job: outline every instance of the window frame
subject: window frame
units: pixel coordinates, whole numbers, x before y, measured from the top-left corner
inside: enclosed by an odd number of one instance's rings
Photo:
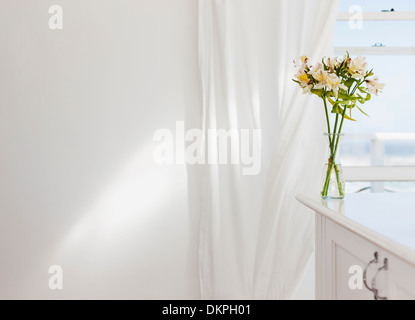
[[[387,181],[410,182],[415,181],[415,166],[381,166],[373,159],[380,153],[384,152],[383,142],[389,140],[395,140],[392,132],[389,137],[384,133],[382,138],[376,136],[369,138],[371,142],[372,164],[369,166],[344,166],[344,177],[347,182],[371,182],[371,186],[372,192],[384,192],[384,187],[383,183]],[[415,47],[335,47],[334,50],[335,55],[342,55],[346,50],[352,55],[415,55]],[[362,21],[415,21],[415,12],[392,12],[362,12],[360,17]],[[338,12],[337,21],[348,21],[351,19],[356,19],[356,12]],[[415,135],[415,133],[409,133],[408,135]],[[409,140],[415,140],[413,137]]]

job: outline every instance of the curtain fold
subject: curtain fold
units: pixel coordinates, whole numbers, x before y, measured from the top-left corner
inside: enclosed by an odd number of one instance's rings
[[[291,297],[313,251],[313,216],[296,202],[295,195],[300,192],[318,192],[320,174],[324,160],[324,142],[322,138],[324,127],[321,103],[316,97],[303,97],[291,79],[296,70],[291,63],[293,59],[305,53],[314,59],[332,54],[334,26],[339,1],[325,0],[199,0],[199,56],[203,101],[201,115],[202,127],[205,133],[210,129],[223,129],[238,132],[238,142],[241,138],[241,130],[261,130],[261,170],[255,175],[243,175],[244,163],[223,165],[213,164],[200,166],[201,189],[193,191],[201,196],[201,209],[199,255],[201,293],[203,299],[286,299]],[[209,139],[206,144],[207,153],[211,155],[218,147],[216,139]]]

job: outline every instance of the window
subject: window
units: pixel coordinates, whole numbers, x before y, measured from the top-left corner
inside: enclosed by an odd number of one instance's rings
[[[347,50],[352,57],[362,55],[367,57],[369,65],[386,85],[384,93],[364,105],[365,112],[369,114],[369,118],[358,112],[353,113],[357,123],[346,121],[344,128],[345,135],[341,150],[341,156],[345,171],[348,192],[415,191],[415,35],[415,1],[407,0],[341,0],[335,33],[335,54],[342,57]]]

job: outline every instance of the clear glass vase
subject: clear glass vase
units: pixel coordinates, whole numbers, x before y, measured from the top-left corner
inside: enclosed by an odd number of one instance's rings
[[[345,194],[345,182],[343,174],[343,170],[339,154],[340,145],[342,140],[343,134],[332,134],[324,133],[327,143],[327,161],[324,168],[322,182],[322,189],[321,194],[323,199],[343,199]]]

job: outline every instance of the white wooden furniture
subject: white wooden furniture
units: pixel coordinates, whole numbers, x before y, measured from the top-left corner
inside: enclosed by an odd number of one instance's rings
[[[296,199],[313,210],[316,214],[316,299],[323,299],[357,300],[364,299],[392,300],[399,299],[415,299],[415,193],[395,193],[391,194],[383,193],[357,194],[346,195],[345,200],[324,200],[319,197],[309,197],[300,193]]]

